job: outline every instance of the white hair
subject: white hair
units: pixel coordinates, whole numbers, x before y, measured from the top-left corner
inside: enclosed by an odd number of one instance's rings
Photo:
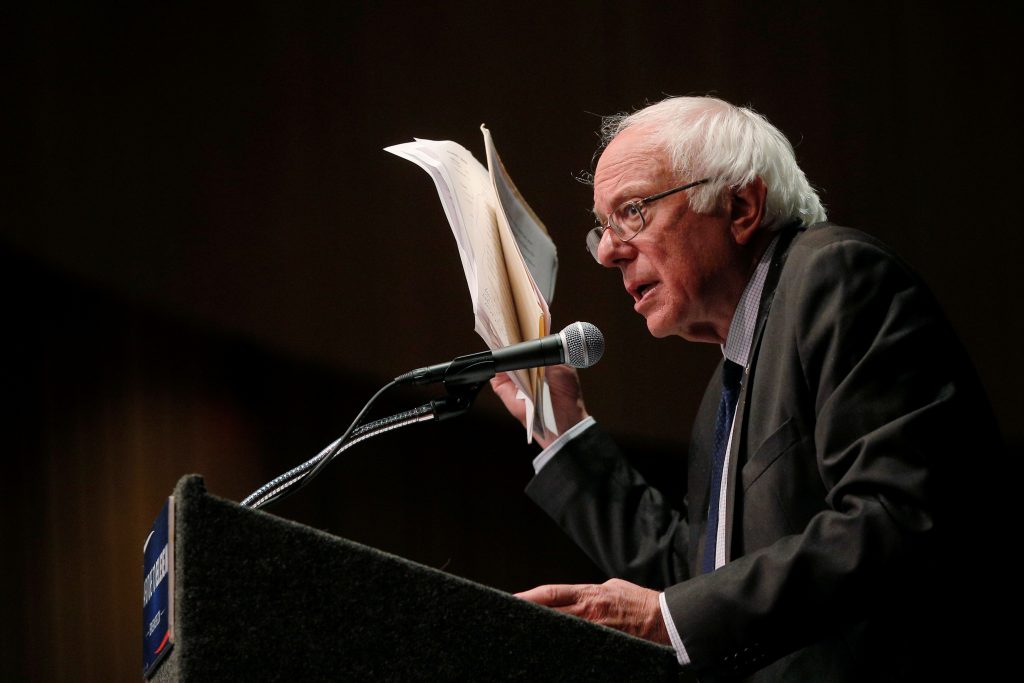
[[[792,146],[784,135],[763,116],[748,108],[738,107],[722,100],[709,97],[679,97],[667,99],[630,114],[623,114],[603,118],[601,131],[603,144],[607,146],[614,137],[628,128],[642,127],[656,145],[666,152],[673,171],[681,182],[710,178],[708,182],[689,191],[690,204],[695,211],[705,213],[715,209],[727,187],[742,187],[760,176],[767,188],[766,210],[762,225],[775,229],[792,220],[798,219],[807,224],[824,221],[827,214],[816,193],[797,164]]]

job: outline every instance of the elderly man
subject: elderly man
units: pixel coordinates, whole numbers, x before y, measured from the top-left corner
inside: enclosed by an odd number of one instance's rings
[[[710,677],[749,676],[754,680],[913,680],[971,660],[967,645],[975,627],[964,590],[986,563],[987,531],[994,518],[981,493],[1001,448],[995,422],[975,373],[933,298],[915,275],[882,244],[862,233],[829,224],[785,137],[759,114],[712,98],[675,98],[605,123],[605,145],[594,175],[595,227],[587,244],[600,265],[617,269],[652,335],[720,344],[724,358],[705,394],[692,435],[685,509],[676,510],[636,472],[586,411],[575,373],[563,366],[549,370],[560,436],[545,438],[527,493],[614,579],[597,586],[542,586],[521,594],[523,598],[673,646],[681,664]],[[522,419],[522,410],[506,377],[492,383],[509,410]]]

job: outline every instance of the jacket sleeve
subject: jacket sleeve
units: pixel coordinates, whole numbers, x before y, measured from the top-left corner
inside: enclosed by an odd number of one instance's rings
[[[658,590],[688,578],[687,544],[688,526],[682,513],[672,507],[658,490],[650,486],[638,472],[629,465],[616,444],[599,425],[593,425],[566,445],[529,483],[526,492],[588,555],[607,575],[620,577]]]

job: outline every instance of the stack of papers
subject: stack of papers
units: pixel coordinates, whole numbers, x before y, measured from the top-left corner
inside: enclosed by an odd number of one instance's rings
[[[433,179],[457,244],[472,302],[476,330],[491,350],[550,334],[549,305],[552,301],[557,273],[557,253],[545,227],[519,193],[500,160],[489,131],[482,125],[488,168],[480,164],[467,149],[454,142],[416,139],[412,142],[386,147],[387,151],[413,162],[425,170]],[[534,433],[557,433],[542,367],[510,373],[519,391],[519,397],[527,403],[527,439]]]

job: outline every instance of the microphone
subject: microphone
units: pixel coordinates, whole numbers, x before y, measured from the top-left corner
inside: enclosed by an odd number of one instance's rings
[[[559,333],[497,349],[458,357],[449,362],[419,368],[394,378],[397,384],[427,384],[441,381],[450,386],[478,384],[491,378],[499,372],[560,364],[567,364],[576,368],[587,368],[597,363],[604,354],[604,336],[597,327],[587,322],[576,322],[567,326]]]

